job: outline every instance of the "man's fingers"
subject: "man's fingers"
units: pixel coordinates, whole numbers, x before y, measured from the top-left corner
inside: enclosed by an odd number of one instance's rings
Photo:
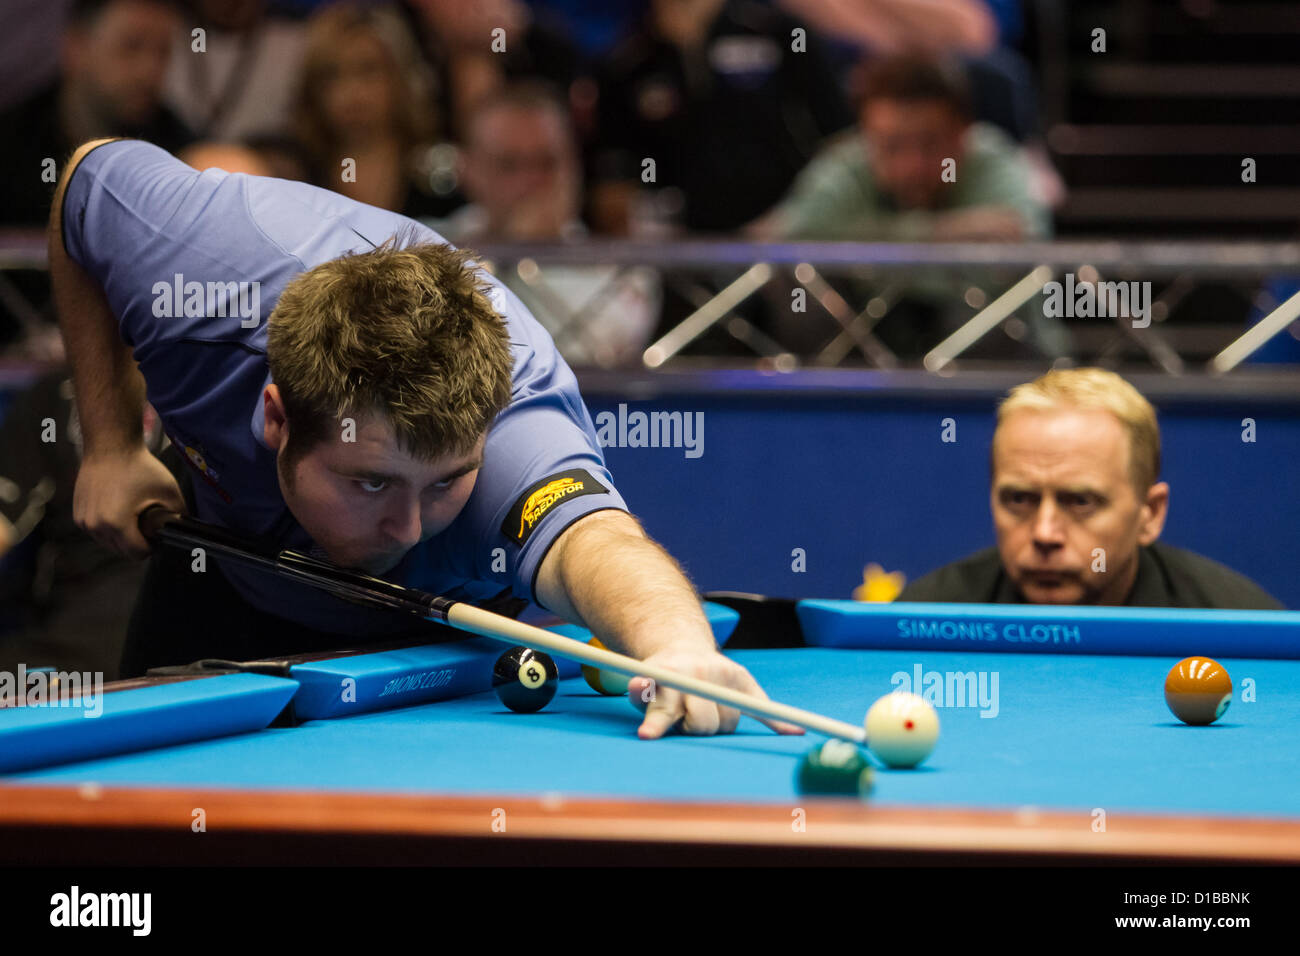
[[[677,722],[672,715],[664,711],[653,711],[647,713],[646,717],[638,729],[638,736],[642,739],[659,739],[670,731]]]
[[[806,732],[801,726],[781,721],[772,720],[765,718],[757,718],[765,725],[777,733],[787,735],[802,735]]]
[[[118,554],[128,554],[128,546],[123,536],[115,525],[105,522],[95,522],[97,523],[81,525],[84,531],[101,546]]]
[[[644,714],[653,698],[655,682],[650,678],[637,677],[630,680],[628,686],[628,698],[632,705]]]
[[[144,558],[150,555],[152,549],[150,544],[137,527],[133,527],[124,530],[121,540],[122,550],[129,556],[136,559]]]
[[[646,709],[645,718],[638,730],[638,736],[642,739],[657,739],[668,733],[678,724],[682,717],[682,697],[677,692],[664,690],[659,693],[654,701]]]
[[[671,688],[657,686],[653,679],[638,676],[629,682],[628,697],[632,704],[647,716],[637,732],[642,739],[660,738],[680,722],[682,732],[694,735],[705,735],[734,732],[742,715],[738,709],[716,703],[706,698],[685,695]],[[785,735],[801,735],[806,732],[798,725],[753,715],[772,731]],[[770,699],[753,678],[746,671],[744,685],[738,689],[766,700]]]
[[[645,717],[637,732],[641,739],[657,739],[668,733],[683,717],[683,694],[670,688],[660,687],[650,678],[638,677],[629,682],[629,698],[634,706],[645,713]]]
[[[712,701],[704,698],[688,696],[684,700],[685,717],[682,723],[681,729],[683,733],[694,735],[713,735],[719,731],[720,721],[719,706]]]
[[[183,499],[169,495],[163,497],[151,498],[138,505],[132,518],[124,527],[124,540],[133,555],[137,557],[145,557],[152,553],[153,545],[144,535],[140,528],[140,518],[143,513],[156,505],[176,514],[185,514],[187,510]]]
[[[720,718],[718,732],[724,734],[729,734],[734,732],[739,722],[741,716],[741,712],[735,708],[727,707],[718,707],[719,717]]]

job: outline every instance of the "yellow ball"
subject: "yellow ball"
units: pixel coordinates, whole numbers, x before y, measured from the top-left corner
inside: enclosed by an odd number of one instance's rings
[[[865,724],[868,749],[890,768],[912,768],[925,760],[933,750],[939,734],[939,720],[935,709],[919,695],[906,692],[895,692],[883,696],[873,704],[866,715]]]
[[[598,693],[609,696],[618,696],[625,695],[628,690],[629,678],[617,672],[600,669],[590,665],[582,665],[583,676],[587,683]],[[603,650],[608,649],[597,638],[593,637],[587,642],[589,646]]]

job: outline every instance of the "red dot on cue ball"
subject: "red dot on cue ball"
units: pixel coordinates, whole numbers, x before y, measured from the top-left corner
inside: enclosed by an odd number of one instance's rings
[[[901,769],[914,767],[926,759],[932,751],[939,735],[939,719],[934,707],[920,696],[913,693],[894,692],[886,695],[875,702],[868,711],[864,725],[867,746],[873,755],[888,767]]]

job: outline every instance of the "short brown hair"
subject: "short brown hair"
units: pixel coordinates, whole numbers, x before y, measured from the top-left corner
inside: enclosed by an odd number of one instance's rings
[[[1155,409],[1140,392],[1116,373],[1098,368],[1055,369],[1035,380],[1013,388],[998,408],[997,419],[999,428],[1009,415],[1022,410],[1049,410],[1064,407],[1106,411],[1113,415],[1125,429],[1130,443],[1130,477],[1139,494],[1144,494],[1158,480],[1161,464],[1161,442]]]
[[[407,454],[426,459],[468,453],[511,398],[513,365],[505,323],[489,302],[487,282],[472,264],[469,253],[444,244],[411,244],[397,237],[377,249],[332,260],[299,275],[286,286],[269,318],[267,351],[272,378],[281,393],[290,429],[286,457],[290,464],[337,430],[343,417],[376,414],[392,426],[397,442]]]
[[[967,120],[972,114],[971,95],[966,74],[959,63],[917,54],[907,54],[866,61],[861,68],[855,83],[859,110],[874,100],[883,99],[907,102],[938,101],[945,103],[959,116]]]

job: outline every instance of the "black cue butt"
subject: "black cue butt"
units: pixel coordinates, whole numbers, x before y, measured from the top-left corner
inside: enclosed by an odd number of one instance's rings
[[[152,504],[138,515],[138,526],[145,539],[151,542],[155,541],[158,531],[169,521],[180,517],[177,513],[160,504]]]

